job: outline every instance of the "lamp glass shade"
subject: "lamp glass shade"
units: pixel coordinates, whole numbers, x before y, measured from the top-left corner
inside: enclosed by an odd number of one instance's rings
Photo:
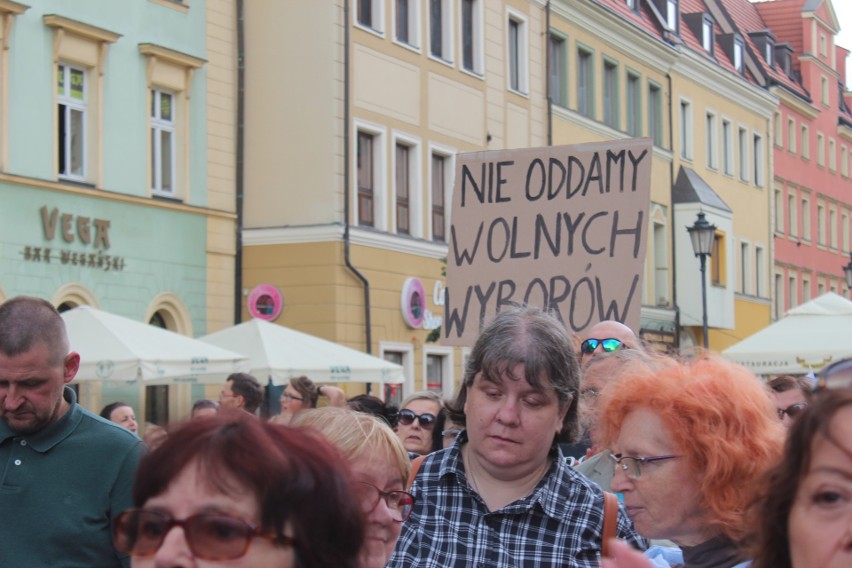
[[[850,253],[850,260],[843,268],[845,276],[846,283],[848,288],[852,288],[852,253]]]
[[[687,228],[691,239],[693,250],[696,256],[703,255],[711,255],[715,236],[716,226],[706,221],[704,212],[699,212],[695,223]]]

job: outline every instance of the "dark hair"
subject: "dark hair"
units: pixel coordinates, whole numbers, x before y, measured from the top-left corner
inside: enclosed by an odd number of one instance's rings
[[[393,404],[389,405],[377,397],[365,394],[361,394],[350,398],[347,402],[347,406],[352,410],[365,413],[382,419],[390,428],[395,428],[397,424],[399,410],[397,406]]]
[[[43,299],[29,296],[17,296],[0,304],[0,352],[10,357],[26,353],[39,343],[47,346],[50,358],[49,364],[54,365],[60,364],[69,352],[69,344],[64,321],[51,303]]]
[[[126,403],[117,401],[104,406],[99,415],[107,420],[111,420],[111,416],[112,412],[118,408],[123,407],[130,407],[130,405]]]
[[[318,394],[316,391],[316,385],[307,376],[299,376],[290,380],[290,386],[298,392],[302,397],[305,408],[316,408],[318,400]]]
[[[530,305],[505,309],[483,328],[468,358],[461,387],[455,400],[448,407],[451,420],[462,425],[466,424],[464,409],[468,392],[477,374],[481,373],[486,377],[495,379],[504,374],[510,374],[513,367],[519,363],[524,363],[526,380],[534,387],[550,387],[555,390],[560,409],[568,407],[560,433],[555,436],[554,442],[572,442],[576,440],[579,428],[577,406],[580,376],[578,357],[570,334],[555,316]]]
[[[443,449],[443,432],[449,415],[446,409],[447,404],[446,401],[436,417],[435,425],[432,430],[432,446],[431,451],[434,452]]]
[[[811,403],[793,423],[788,432],[782,461],[765,473],[763,482],[759,484],[760,492],[753,504],[751,511],[751,526],[755,529],[749,540],[753,568],[791,568],[790,542],[788,530],[789,517],[800,485],[810,468],[814,441],[818,435],[839,445],[831,431],[831,423],[839,411],[852,405],[852,388],[820,391]]]
[[[349,474],[339,453],[318,434],[258,420],[244,413],[227,413],[183,423],[157,448],[143,458],[137,470],[133,491],[134,506],[141,507],[150,499],[165,492],[176,477],[188,467],[199,467],[204,478],[216,489],[228,495],[248,489],[258,501],[261,526],[281,536],[288,522],[292,527],[297,565],[301,568],[323,568],[329,566],[356,568],[364,536],[362,515]]]
[[[263,400],[263,388],[257,379],[251,375],[246,373],[233,373],[226,379],[232,383],[231,388],[234,395],[239,395],[243,397],[244,401],[244,410],[250,413],[254,413],[260,406]]]
[[[801,391],[806,400],[810,400],[812,391],[812,386],[810,382],[803,377],[798,377],[790,375],[781,375],[767,381],[766,385],[775,393],[781,393],[797,389]]]
[[[216,401],[205,399],[200,399],[195,401],[192,407],[190,416],[194,415],[195,412],[202,409],[206,409],[211,408],[219,411],[219,403]]]

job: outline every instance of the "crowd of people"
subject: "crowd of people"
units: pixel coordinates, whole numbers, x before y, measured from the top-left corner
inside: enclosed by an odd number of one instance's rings
[[[552,316],[532,306],[504,309],[485,325],[468,357],[459,389],[452,401],[431,392],[413,393],[397,408],[369,394],[346,399],[343,389],[294,377],[281,393],[281,414],[268,420],[258,416],[265,389],[251,374],[233,373],[223,385],[218,401],[197,400],[181,423],[147,427],[141,438],[133,407],[123,402],[110,402],[98,416],[80,406],[70,386],[81,360],[69,344],[62,319],[49,301],[19,296],[0,305],[0,532],[0,566],[133,567],[246,566],[292,567],[539,566],[654,568],[838,568],[852,565],[852,389],[819,390],[803,377],[782,376],[763,382],[744,368],[705,351],[686,356],[663,355],[646,349],[631,329],[618,322],[602,321],[575,338]]]

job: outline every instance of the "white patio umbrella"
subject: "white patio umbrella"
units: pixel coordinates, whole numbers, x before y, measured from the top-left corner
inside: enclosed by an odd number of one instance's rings
[[[788,311],[781,319],[723,351],[722,356],[745,366],[757,374],[806,374],[811,371],[816,372],[828,364],[852,355],[852,303],[832,291]]]
[[[249,357],[250,373],[260,379],[270,378],[275,385],[286,385],[292,377],[304,375],[315,382],[403,383],[403,370],[402,366],[339,344],[260,319],[254,319],[199,338],[202,341],[238,352]]]
[[[177,333],[87,306],[80,306],[62,313],[68,333],[71,350],[80,353],[81,366],[74,380],[81,381],[142,382],[147,385],[166,385],[184,383],[223,384],[230,373],[248,371],[248,361],[244,356]]]

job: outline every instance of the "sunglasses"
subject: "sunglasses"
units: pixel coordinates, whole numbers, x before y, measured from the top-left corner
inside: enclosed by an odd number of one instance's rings
[[[252,541],[256,537],[268,539],[283,545],[291,546],[295,543],[292,538],[271,533],[266,529],[251,524],[241,519],[223,514],[203,514],[193,515],[180,521],[161,513],[139,509],[131,509],[122,513],[117,517],[114,529],[114,542],[116,549],[123,553],[138,557],[149,557],[156,554],[170,530],[175,526],[180,526],[183,530],[189,549],[196,558],[211,561],[233,560],[245,555]]]
[[[285,392],[281,396],[282,399],[287,399],[293,401],[303,401],[303,398],[297,397]]]
[[[789,406],[784,409],[777,409],[777,413],[779,418],[783,420],[785,414],[791,419],[793,419],[803,412],[807,406],[807,402],[800,402]]]
[[[601,339],[591,338],[584,341],[581,345],[581,352],[588,354],[593,353],[600,345],[603,351],[609,353],[617,350],[618,348],[623,346],[623,342],[619,339],[611,338]]]
[[[415,419],[418,420],[420,427],[424,428],[424,429],[433,427],[436,420],[436,416],[430,413],[425,413],[418,415],[409,409],[404,409],[399,412],[399,423],[407,426],[412,424]]]

